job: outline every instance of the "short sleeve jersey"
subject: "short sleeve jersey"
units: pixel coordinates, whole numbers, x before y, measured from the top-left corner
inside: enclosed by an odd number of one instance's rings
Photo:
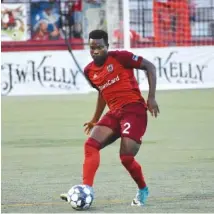
[[[145,103],[140,91],[137,81],[134,75],[134,68],[140,68],[141,63],[143,59],[142,57],[134,55],[133,53],[126,51],[109,51],[108,56],[104,64],[100,67],[96,65],[92,62],[87,65],[84,70],[84,74],[89,81],[93,87],[100,91],[110,110],[118,109],[129,103],[140,102]]]

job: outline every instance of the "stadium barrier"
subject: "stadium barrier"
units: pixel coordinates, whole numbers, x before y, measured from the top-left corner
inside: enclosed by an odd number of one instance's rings
[[[1,77],[1,93],[3,96],[32,95],[48,95],[82,93],[87,93],[94,90],[85,79],[83,73],[79,70],[67,51],[37,51],[33,52],[2,52]],[[179,47],[159,48],[137,49],[131,49],[132,52],[138,55],[141,55],[150,60],[157,66],[157,89],[160,90],[182,89],[195,88],[214,88],[214,46],[202,46],[200,47]],[[82,69],[91,61],[91,58],[88,50],[77,50],[73,53],[79,61]],[[140,86],[141,90],[147,90],[148,86],[144,72],[139,70],[135,70],[135,74]]]

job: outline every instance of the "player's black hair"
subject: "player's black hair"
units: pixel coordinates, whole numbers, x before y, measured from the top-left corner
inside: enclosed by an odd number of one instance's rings
[[[90,32],[89,35],[89,39],[103,39],[106,45],[108,46],[108,35],[105,31],[101,30],[94,30]]]

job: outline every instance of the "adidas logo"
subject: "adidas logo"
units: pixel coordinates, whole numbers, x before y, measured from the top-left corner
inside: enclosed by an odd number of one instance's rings
[[[93,79],[95,79],[99,76],[96,74],[95,74],[93,75]]]

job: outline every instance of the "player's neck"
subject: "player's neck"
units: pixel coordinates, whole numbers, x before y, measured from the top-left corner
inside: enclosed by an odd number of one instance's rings
[[[94,63],[97,67],[101,67],[105,64],[103,63],[105,62],[101,63],[94,62]]]
[[[108,54],[102,61],[98,62],[95,62],[94,60],[94,64],[98,67],[102,67],[105,63],[108,57]]]

